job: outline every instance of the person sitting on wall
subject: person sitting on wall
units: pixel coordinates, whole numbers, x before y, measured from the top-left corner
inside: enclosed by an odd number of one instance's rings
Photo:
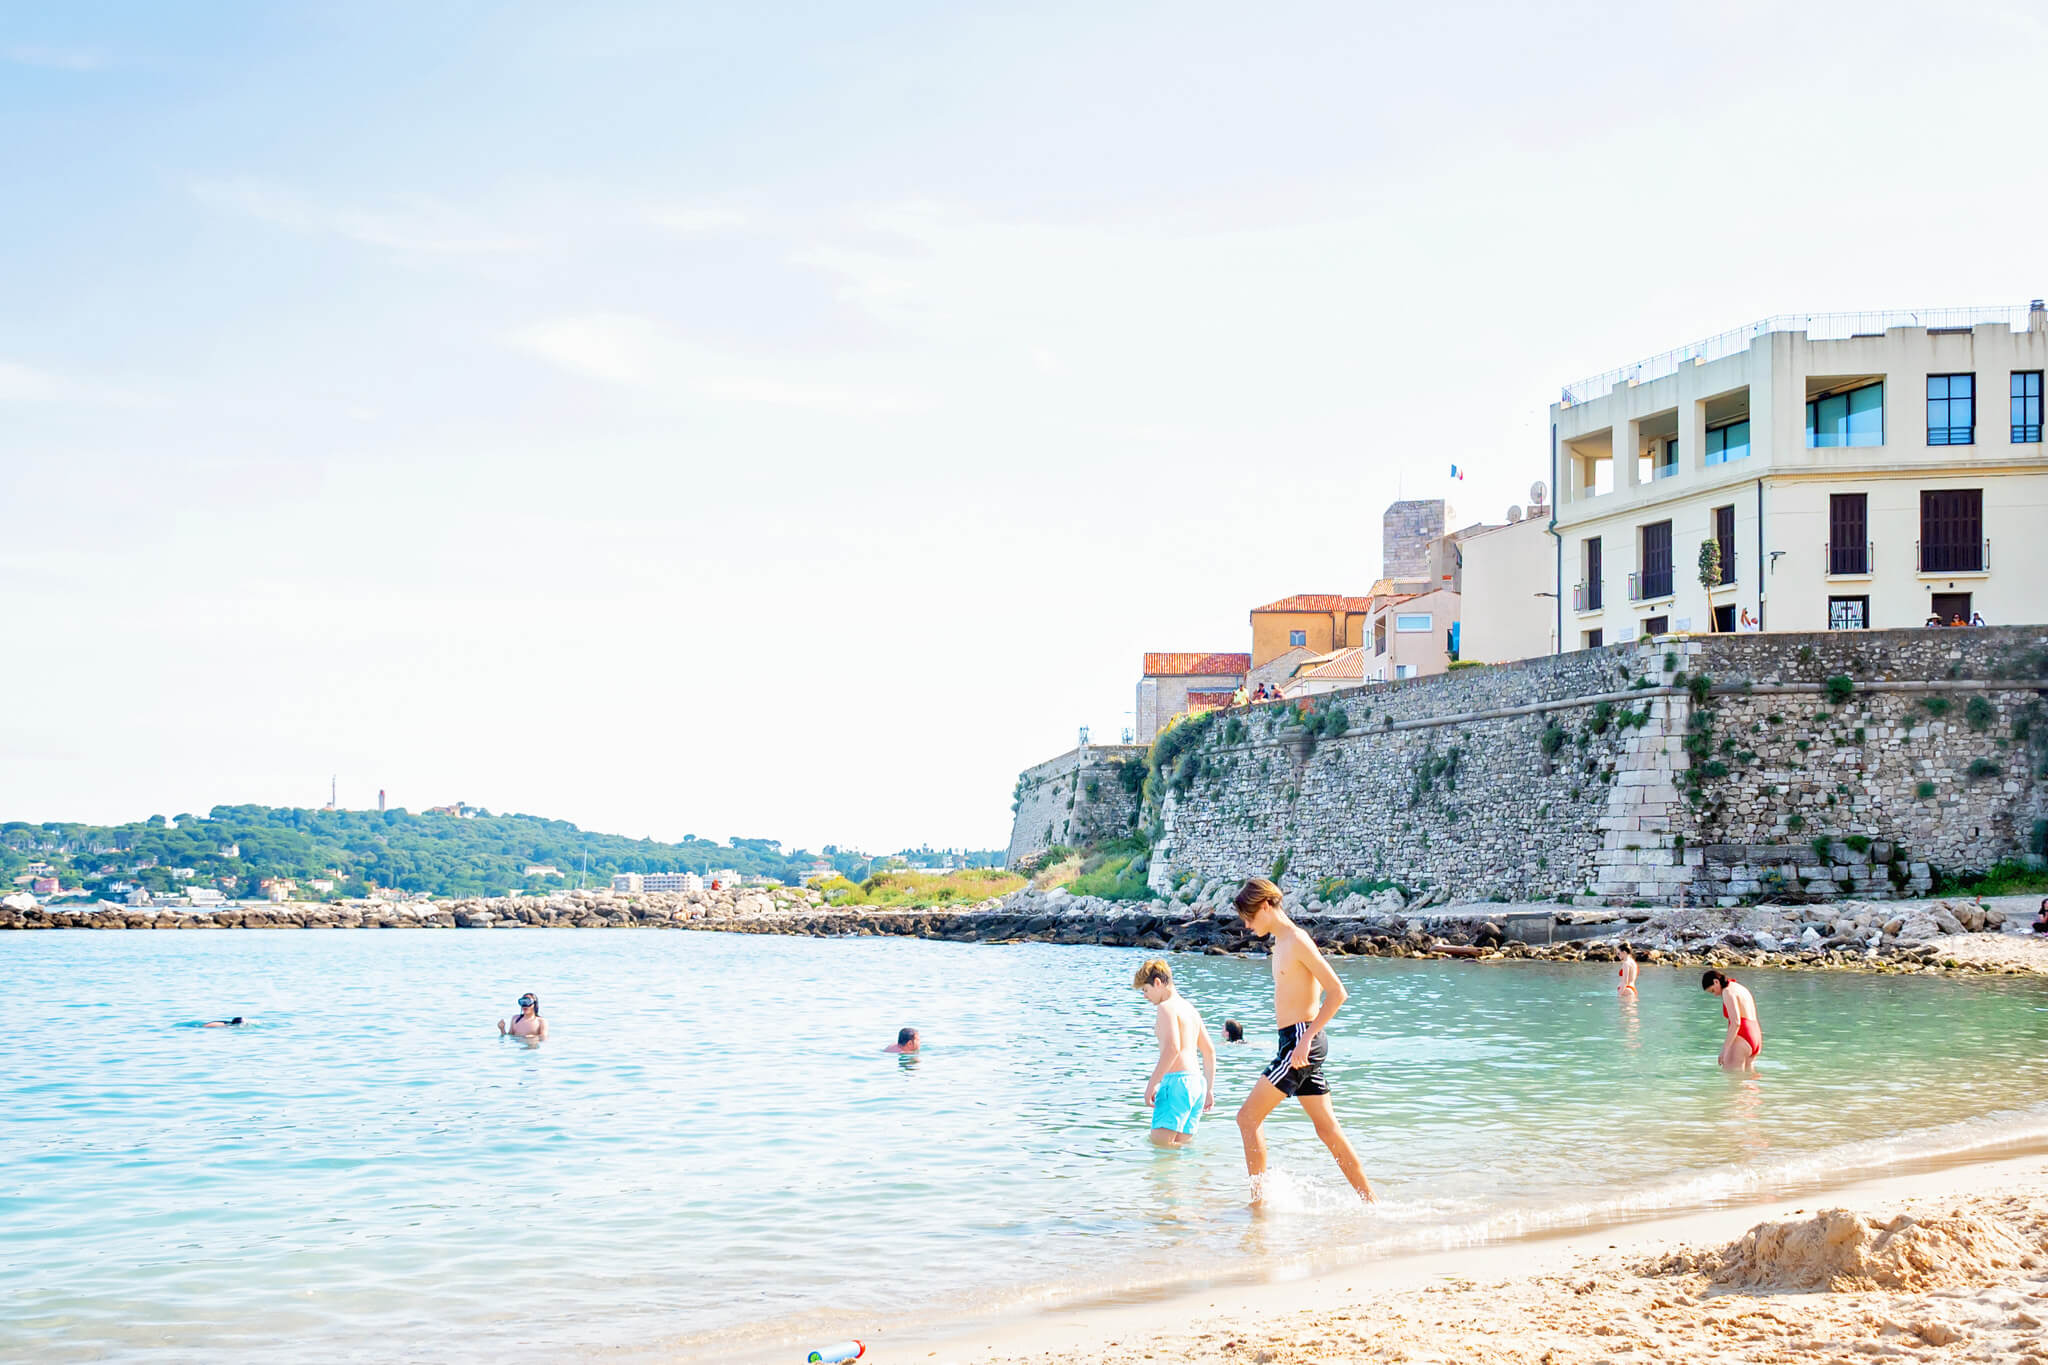
[[[1970,621],[1970,625],[1975,628],[1983,628],[1987,626],[1987,623],[1980,612],[1973,612]]]
[[[1250,696],[1244,684],[1240,683],[1234,690],[1231,696],[1230,703],[1231,707],[1238,708],[1249,704]]]
[[[2034,932],[2038,934],[2048,934],[2048,898],[2043,898],[2037,917],[2032,926]]]
[[[1938,613],[1931,612],[1924,624],[1925,628],[1939,628],[1944,627],[1945,623]]]

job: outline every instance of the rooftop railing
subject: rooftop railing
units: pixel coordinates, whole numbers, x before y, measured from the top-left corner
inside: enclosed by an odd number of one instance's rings
[[[1863,336],[1879,336],[1892,327],[1958,329],[2001,323],[2018,332],[2027,329],[2029,307],[2006,306],[1776,315],[1562,387],[1561,402],[1565,407],[1590,401],[1632,383],[1644,383],[1676,373],[1682,366],[1719,360],[1746,351],[1757,337],[1780,332],[1804,332],[1810,339],[1829,340]]]

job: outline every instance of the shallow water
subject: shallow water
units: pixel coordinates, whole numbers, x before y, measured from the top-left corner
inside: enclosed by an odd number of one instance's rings
[[[1712,1066],[1724,1025],[1693,973],[1645,971],[1639,1004],[1618,1003],[1606,967],[1339,960],[1353,997],[1332,1031],[1335,1102],[1385,1202],[1361,1211],[1294,1105],[1267,1124],[1278,1187],[1273,1217],[1251,1219],[1231,1111],[1273,1052],[1267,961],[1177,956],[1181,984],[1219,1034],[1226,1015],[1247,1021],[1249,1046],[1220,1046],[1220,1103],[1190,1151],[1152,1151],[1140,1094],[1153,1057],[1148,1008],[1127,983],[1141,952],[1110,949],[552,929],[543,932],[295,931],[0,934],[12,1032],[0,1085],[0,1359],[276,1358],[281,1344],[343,1360],[470,1359],[524,1347],[551,1357],[611,1346],[722,1360],[765,1345],[1163,1283],[1613,1220],[2048,1136],[2048,992],[2034,982],[1746,972],[1764,1018],[1767,1048],[1757,1076],[1731,1079]],[[539,1048],[497,1038],[494,1022],[526,988],[539,993],[553,1036]],[[922,1028],[929,1050],[912,1060],[879,1053],[905,1022]],[[255,1022],[234,1030],[190,1026],[239,1012]]]

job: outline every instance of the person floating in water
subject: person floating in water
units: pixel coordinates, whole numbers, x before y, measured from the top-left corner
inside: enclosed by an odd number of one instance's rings
[[[1618,993],[1625,996],[1634,996],[1637,992],[1636,985],[1639,973],[1639,967],[1629,945],[1625,944],[1621,948]]]
[[[882,1049],[886,1054],[914,1054],[920,1051],[920,1040],[918,1031],[913,1027],[900,1028],[896,1044]]]
[[[239,1027],[245,1024],[244,1016],[235,1016],[229,1019],[208,1021],[201,1025],[206,1028],[227,1027]]]
[[[536,1042],[543,1041],[547,1038],[547,1027],[541,1015],[537,996],[530,992],[520,995],[518,1002],[520,1013],[508,1023],[502,1019],[497,1023],[501,1034],[529,1038]]]
[[[1703,974],[1702,988],[1720,998],[1729,1028],[1718,1061],[1724,1069],[1748,1070],[1760,1054],[1762,1046],[1761,1026],[1754,998],[1748,989],[1719,971],[1710,969]]]
[[[1282,910],[1280,888],[1262,877],[1246,880],[1233,903],[1250,932],[1273,938],[1272,963],[1279,1042],[1278,1052],[1237,1114],[1255,1204],[1260,1203],[1267,1156],[1260,1125],[1285,1098],[1296,1098],[1353,1189],[1367,1202],[1375,1199],[1358,1157],[1335,1118],[1323,1069],[1328,1049],[1326,1028],[1347,997],[1345,988],[1310,939]]]
[[[1174,986],[1171,969],[1163,959],[1151,959],[1139,966],[1132,983],[1156,1009],[1154,1031],[1159,1043],[1159,1057],[1145,1087],[1144,1100],[1153,1107],[1150,1140],[1158,1147],[1181,1147],[1192,1141],[1201,1116],[1214,1107],[1215,1050],[1198,1011]],[[1202,1068],[1199,1078],[1192,1066],[1198,1051]]]
[[[1226,1019],[1224,1026],[1224,1035],[1226,1043],[1242,1044],[1245,1039],[1243,1027],[1236,1019]]]

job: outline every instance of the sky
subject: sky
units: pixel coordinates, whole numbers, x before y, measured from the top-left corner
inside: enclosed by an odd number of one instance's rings
[[[1001,846],[1019,769],[1128,726],[1145,650],[1246,650],[1250,607],[1294,592],[1364,592],[1378,573],[1380,514],[1396,497],[1449,497],[1461,521],[1498,520],[1550,474],[1547,406],[1565,383],[1778,312],[2021,304],[2048,291],[2048,176],[2042,173],[2048,13],[2032,4],[1138,4],[240,3],[0,4],[0,819],[118,821],[244,802],[358,806],[468,802],[636,836],[774,837],[796,847]]]

